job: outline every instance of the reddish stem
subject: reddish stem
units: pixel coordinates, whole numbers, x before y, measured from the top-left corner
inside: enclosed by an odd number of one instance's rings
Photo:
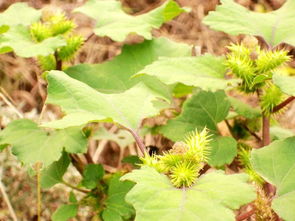
[[[62,68],[62,59],[61,61],[58,57],[58,55],[57,50],[54,54],[56,62],[56,70],[60,70],[61,72]]]
[[[236,221],[241,221],[246,219],[250,217],[255,213],[255,209],[251,209],[251,210],[247,212],[236,217]]]
[[[272,112],[274,113],[278,111],[283,108],[295,99],[295,96],[292,96],[288,98],[284,101],[279,104],[273,108]]]
[[[135,140],[138,146],[142,153],[142,155],[144,155],[146,151],[146,148],[142,140],[138,134],[133,130],[129,128],[125,127],[121,125],[122,127],[131,133]]]
[[[262,146],[266,146],[270,144],[270,121],[269,117],[264,114],[263,115],[263,120],[262,118],[263,123],[262,134]]]

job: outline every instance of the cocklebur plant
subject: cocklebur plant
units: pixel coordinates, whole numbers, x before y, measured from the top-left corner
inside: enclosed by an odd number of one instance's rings
[[[98,36],[104,36],[123,43],[132,33],[141,36],[146,40],[138,44],[123,46],[120,55],[100,64],[79,64],[61,71],[63,61],[70,59],[81,46],[84,41],[74,32],[75,24],[62,13],[42,15],[41,11],[30,8],[19,3],[7,10],[20,10],[32,16],[21,21],[14,17],[9,25],[4,18],[1,24],[11,26],[1,34],[0,48],[1,52],[14,51],[17,55],[25,57],[37,57],[45,70],[51,70],[46,75],[48,93],[46,103],[59,106],[64,114],[63,118],[54,121],[37,123],[24,119],[13,121],[0,134],[0,149],[11,145],[13,154],[27,167],[38,167],[37,173],[44,188],[49,188],[60,182],[85,195],[82,199],[71,194],[68,202],[52,214],[52,220],[66,220],[75,216],[79,208],[90,206],[95,218],[107,220],[178,220],[192,221],[198,220],[220,221],[242,220],[257,212],[256,220],[265,207],[270,218],[266,200],[274,194],[274,190],[265,191],[265,183],[276,185],[277,191],[271,206],[279,216],[286,220],[293,220],[294,180],[293,166],[294,162],[294,137],[279,140],[269,145],[269,119],[294,99],[294,77],[280,74],[279,68],[291,59],[286,50],[272,48],[282,42],[295,45],[294,32],[289,23],[294,20],[295,1],[290,0],[280,9],[274,12],[262,14],[249,11],[231,0],[222,0],[222,5],[204,19],[204,23],[215,29],[234,34],[261,35],[268,44],[266,49],[253,37],[229,46],[227,55],[218,57],[208,54],[195,57],[191,55],[191,46],[164,38],[153,38],[152,30],[186,11],[175,2],[171,0],[148,12],[134,17],[123,11],[119,1],[91,0],[74,11],[86,14],[97,22],[93,32]],[[87,144],[98,132],[88,124],[95,125],[99,122],[113,123],[130,136],[123,133],[104,133],[102,139],[117,142],[123,151],[130,143],[131,136],[136,141],[142,161],[140,169],[113,174],[105,172],[102,166],[91,162]],[[160,155],[147,155],[145,146],[138,132],[142,126],[144,119],[162,114],[162,110],[170,107],[180,84],[191,89],[180,91],[182,95],[193,94],[185,98],[180,112],[166,123],[151,129],[174,142],[172,149]],[[258,95],[259,108],[254,108],[228,95],[228,90],[236,90],[247,95]],[[71,162],[81,174],[81,182],[77,185],[67,182],[63,176]],[[249,136],[239,136],[231,124],[231,119],[239,123]],[[252,139],[249,147],[239,147],[253,136],[261,148],[256,150]],[[232,135],[222,136],[220,122],[226,123]],[[238,210],[242,205],[252,207],[253,213]],[[259,135],[260,124],[255,123],[262,118],[263,137]],[[78,157],[80,152],[87,159],[86,163]],[[8,16],[13,12],[4,12],[3,17]],[[256,186],[262,193],[257,196]],[[38,217],[42,216],[39,204]],[[251,202],[257,203],[257,210]]]
[[[158,172],[166,174],[170,178],[173,185],[178,188],[187,187],[192,186],[195,182],[199,174],[199,172],[207,162],[210,149],[209,142],[210,142],[209,138],[210,136],[206,127],[199,133],[198,131],[192,132],[186,137],[185,142],[178,142],[173,145],[172,149],[165,153],[161,156],[153,155],[151,156],[146,153],[144,157],[141,159],[143,163],[142,165],[146,165],[155,168]]]
[[[62,36],[66,43],[66,45],[56,49],[55,53],[45,56],[38,56],[38,61],[43,71],[46,71],[58,69],[62,69],[62,62],[67,61],[73,58],[75,54],[82,46],[84,42],[84,38],[79,35],[74,33],[74,29],[76,28],[76,24],[71,20],[67,18],[65,14],[61,12],[57,13],[49,12],[44,12],[43,15],[42,22],[38,22],[34,23],[30,26],[30,32],[33,39],[37,42],[41,42],[48,38],[58,36]]]

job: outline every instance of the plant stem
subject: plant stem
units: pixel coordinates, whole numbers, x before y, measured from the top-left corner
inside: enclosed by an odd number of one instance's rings
[[[54,56],[55,56],[56,64],[56,70],[57,70],[61,71],[62,69],[62,59],[61,61],[58,57],[58,55],[57,51],[55,51]]]
[[[247,129],[247,133],[248,132],[257,139],[257,141],[261,142],[262,141],[260,137],[254,132],[249,129],[247,125],[243,125],[243,126],[245,129],[246,131]]]
[[[71,161],[73,165],[81,175],[83,175],[84,165],[83,163],[77,154],[70,154]]]
[[[141,151],[142,155],[144,155],[146,151],[145,145],[144,144],[140,136],[133,130],[129,128],[125,127],[121,125],[121,127],[122,127],[131,133],[135,140],[138,146]]]
[[[233,129],[228,120],[224,120],[232,137],[236,140],[238,140],[238,136],[237,138],[233,132]]]
[[[262,122],[263,126],[262,131],[262,146],[266,146],[270,144],[270,119],[268,115],[267,117],[264,113],[263,115]]]
[[[41,206],[42,208],[41,202],[42,204],[41,199],[41,163],[37,162],[39,163],[36,163],[36,167],[37,179],[37,218],[38,216],[37,220],[40,221],[41,221]]]
[[[255,213],[255,209],[251,209],[251,210],[247,212],[236,217],[236,221],[241,221],[246,219],[250,217]]]
[[[88,190],[82,189],[73,185],[71,185],[71,184],[66,182],[66,181],[63,180],[62,183],[63,184],[75,190],[88,194],[90,191]]]
[[[279,104],[273,108],[272,112],[274,113],[278,111],[283,108],[295,99],[295,96],[292,96],[288,98],[284,101]]]

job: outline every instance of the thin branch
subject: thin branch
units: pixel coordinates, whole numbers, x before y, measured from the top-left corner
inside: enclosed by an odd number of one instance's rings
[[[87,194],[91,192],[90,191],[85,189],[82,189],[71,184],[63,180],[62,183],[63,184],[73,189]]]
[[[251,209],[251,210],[247,212],[236,217],[236,221],[241,221],[246,219],[250,217],[255,213],[255,209]]]
[[[13,221],[18,221],[17,216],[16,218],[16,214],[12,206],[8,196],[5,190],[5,187],[2,181],[2,169],[0,172],[0,190],[3,196],[3,199],[7,205],[9,212]]]
[[[24,117],[12,103],[5,97],[3,93],[0,92],[0,96],[5,103],[14,110],[14,111],[18,116],[20,118],[24,118]]]
[[[84,165],[83,163],[77,154],[70,154],[71,161],[73,165],[81,175],[83,175]]]
[[[47,107],[47,104],[44,103],[42,107],[42,109],[39,116],[38,121],[38,123],[41,123],[42,120]]]
[[[228,120],[224,120],[232,137],[237,140],[238,140],[238,139],[233,132],[233,129]]]
[[[142,139],[141,138],[135,131],[129,128],[125,127],[121,125],[121,127],[122,127],[131,133],[135,140],[138,146],[141,151],[142,155],[144,155],[146,151],[146,149]]]
[[[258,136],[260,135],[258,135],[254,132],[249,129],[247,125],[243,125],[244,129],[248,131],[246,132],[248,132],[257,139],[257,141],[261,142],[263,140]]]
[[[274,113],[282,109],[283,108],[295,99],[295,96],[292,96],[288,98],[284,101],[279,104],[273,108],[272,112]]]

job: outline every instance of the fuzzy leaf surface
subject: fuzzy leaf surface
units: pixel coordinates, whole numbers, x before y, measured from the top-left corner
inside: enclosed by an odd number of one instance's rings
[[[228,97],[229,101],[230,101],[231,105],[235,111],[237,113],[241,116],[251,119],[256,118],[261,116],[261,111],[259,109],[251,107],[251,106],[233,97]]]
[[[132,204],[136,211],[136,221],[146,221],[151,220],[158,221],[162,220],[177,221],[220,221],[220,217],[225,221],[235,221],[235,215],[232,210],[237,209],[242,205],[247,203],[255,199],[255,194],[252,186],[246,183],[248,178],[245,174],[226,175],[220,171],[212,172],[201,176],[191,188],[187,188],[179,189],[174,187],[166,175],[158,173],[155,169],[148,167],[143,167],[139,170],[134,170],[121,178],[125,180],[130,180],[136,183],[135,185],[127,195],[126,200]]]
[[[195,94],[184,102],[181,114],[175,118],[168,121],[166,125],[165,125],[160,128],[160,132],[166,137],[176,142],[184,139],[184,137],[187,133],[196,129],[201,130],[206,127],[213,133],[217,133],[217,123],[225,119],[228,114],[230,106],[230,103],[227,98],[223,91],[211,92],[201,91]]]
[[[27,3],[17,3],[13,4],[6,10],[0,14],[0,25],[6,25],[11,26],[20,25],[24,25],[26,26],[31,24],[34,22],[38,21],[41,17],[41,11],[35,9],[28,6]],[[20,17],[20,13],[21,11],[21,15]]]
[[[42,188],[49,188],[53,186],[58,183],[62,182],[63,175],[64,175],[70,163],[70,159],[68,155],[69,154],[63,153],[61,157],[58,161],[53,162],[49,167],[44,169],[41,174],[41,184]]]
[[[110,61],[105,62],[101,64],[84,64],[71,67],[65,71],[69,76],[85,83],[102,93],[120,93],[129,89],[138,83],[142,81],[145,85],[166,98],[171,100],[171,93],[169,88],[163,83],[156,78],[151,76],[143,76],[131,79],[131,76],[139,71],[149,64],[156,60],[161,56],[173,57],[188,56],[191,54],[191,49],[189,45],[174,42],[166,38],[159,38],[148,41],[146,41],[140,44],[132,45],[125,45],[122,50],[121,54]]]
[[[202,21],[211,28],[215,30],[222,31],[229,34],[234,35],[244,34],[249,35],[255,35],[263,37],[270,45],[274,46],[279,44],[283,42],[288,44],[295,45],[295,27],[289,25],[295,22],[294,12],[295,8],[295,0],[287,0],[283,6],[277,10],[271,12],[265,13],[260,13],[251,11],[240,5],[232,0],[221,0],[222,4],[217,7],[215,11],[210,12],[208,16]]]
[[[272,203],[272,207],[284,220],[289,221],[295,220],[295,156],[295,136],[281,140],[275,141],[269,145],[263,148],[253,150],[251,156],[251,162],[256,172],[269,182],[275,185],[277,189],[276,195]]]
[[[218,137],[214,137],[210,143],[211,147],[208,162],[210,166],[218,167],[222,166],[226,164],[230,164],[233,160],[237,154],[237,142],[231,137],[224,137],[220,136]]]
[[[169,84],[181,83],[188,86],[192,86],[199,87],[204,90],[213,90],[224,89],[230,86],[235,84],[236,80],[228,80],[224,79],[224,75],[226,71],[226,67],[224,64],[224,57],[217,57],[207,54],[202,56],[196,57],[169,57],[161,58],[157,60],[151,64],[144,67],[144,69],[140,70],[135,76],[147,75],[156,77],[164,83]]]
[[[280,88],[284,93],[293,96],[295,96],[295,77],[288,76],[276,74],[273,75],[273,80],[274,84]]]
[[[94,29],[94,33],[99,36],[109,36],[112,40],[122,42],[120,41],[124,41],[129,34],[136,34],[142,36],[146,39],[152,39],[151,31],[155,28],[159,28],[162,24],[173,19],[181,13],[185,11],[184,9],[180,8],[178,4],[174,1],[170,0],[163,4],[159,7],[147,13],[141,15],[135,16],[130,15],[124,12],[120,2],[112,0],[108,1],[96,0],[89,0],[86,4],[78,8],[74,11],[83,13],[96,20],[96,28]]]
[[[164,107],[157,106],[157,100],[160,96],[152,91],[141,82],[132,88],[120,94],[103,94],[83,83],[70,77],[61,71],[52,71],[47,75],[48,85],[48,94],[47,103],[59,105],[67,115],[62,119],[44,124],[45,127],[62,128],[73,126],[83,125],[89,122],[99,121],[112,122],[118,123],[130,129],[137,129],[140,125],[142,119],[153,116],[158,114],[160,109]]]
[[[120,181],[120,175],[118,174],[113,175],[113,176],[110,181],[108,190],[107,195],[108,196],[105,202],[105,207],[107,207],[103,210],[102,215],[104,221],[121,221],[130,219],[133,214],[134,216],[134,209],[130,204],[125,201],[125,197],[126,195],[134,185],[134,183],[129,181]]]
[[[32,57],[41,56],[45,56],[51,54],[53,54],[55,50],[59,47],[63,46],[67,43],[60,37],[54,37],[46,39],[44,41],[37,43],[32,40],[30,33],[27,27],[20,25],[9,28],[11,29],[5,33],[1,36],[0,43],[0,51],[3,47],[5,49],[4,52],[12,51],[13,50],[18,56],[27,58]]]
[[[12,147],[12,152],[20,161],[26,165],[33,165],[37,162],[43,163],[43,166],[46,167],[61,157],[63,150],[70,153],[82,153],[86,151],[87,139],[82,133],[80,128],[68,128],[63,130],[59,130],[55,131],[50,134],[43,130],[39,128],[37,124],[31,120],[23,119],[19,119],[21,120],[16,120],[10,123],[5,129],[0,132],[0,145],[6,144],[10,144]]]

